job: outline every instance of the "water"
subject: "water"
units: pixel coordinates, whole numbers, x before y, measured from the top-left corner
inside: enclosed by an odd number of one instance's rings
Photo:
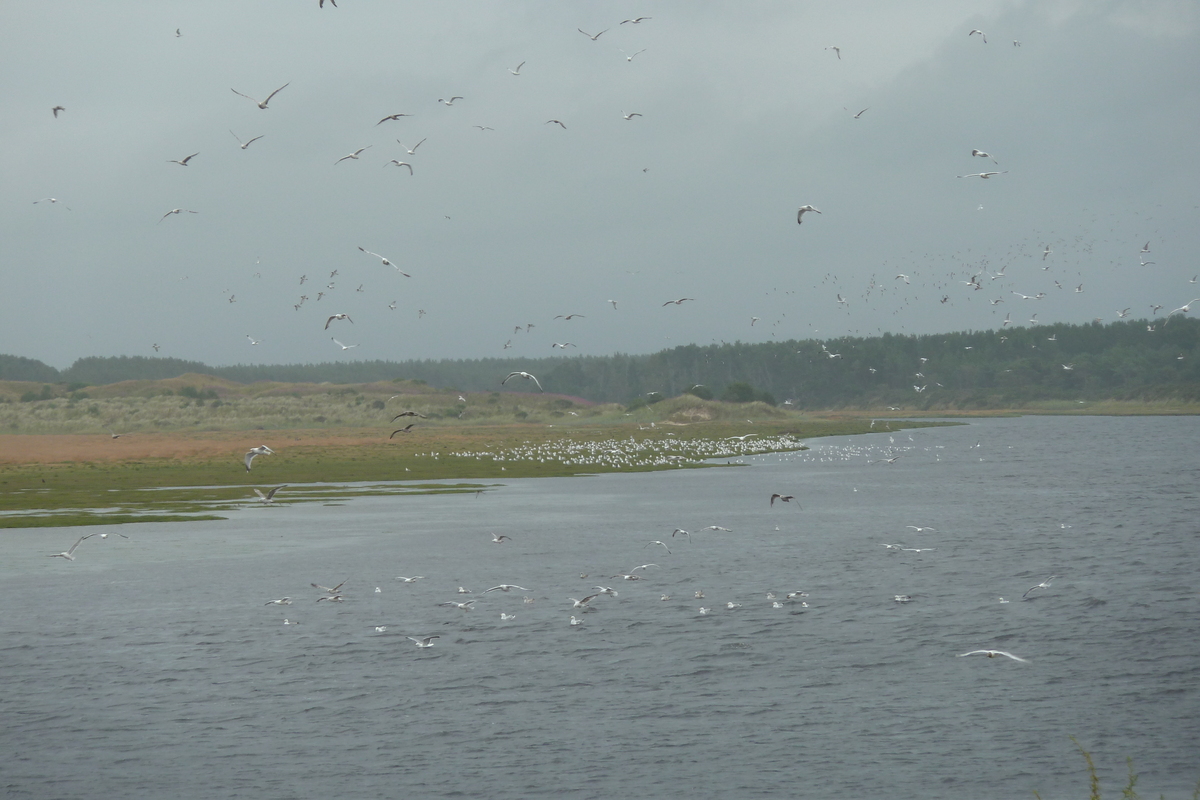
[[[1200,424],[1181,418],[1039,418],[984,420],[966,426],[814,441],[812,452],[747,459],[747,468],[517,481],[489,494],[364,498],[331,506],[248,507],[222,522],[116,527],[131,538],[87,539],[72,563],[44,557],[71,545],[79,529],[18,530],[0,534],[5,613],[0,616],[0,786],[12,798],[552,797],[773,798],[983,798],[1087,796],[1087,776],[1071,735],[1092,752],[1110,797],[1123,785],[1126,756],[1133,757],[1146,796],[1189,797],[1200,776],[1200,553],[1197,548]],[[346,579],[344,604],[318,603],[310,581],[329,586]],[[440,607],[461,585],[474,590],[475,612]],[[620,596],[594,598],[590,614],[570,608],[597,585],[613,586]],[[955,655],[979,648],[1007,649],[1031,663]],[[809,594],[775,610],[766,592]],[[650,561],[639,582],[608,577]],[[433,648],[418,650],[406,636],[441,635]],[[479,593],[499,583],[516,583],[532,591]],[[772,492],[795,495],[801,506],[766,502]],[[1053,573],[1058,578],[1023,602],[1021,594]],[[893,554],[882,543],[932,550]],[[508,534],[513,541],[492,545],[489,532]],[[291,606],[263,605],[287,595]]]

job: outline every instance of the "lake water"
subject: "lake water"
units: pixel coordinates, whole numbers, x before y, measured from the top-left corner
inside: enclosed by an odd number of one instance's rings
[[[80,528],[0,532],[0,571],[6,587],[0,623],[0,785],[11,798],[233,798],[358,797],[481,798],[1016,798],[1087,797],[1087,770],[1070,736],[1092,752],[1109,797],[1118,794],[1131,756],[1144,796],[1189,797],[1200,776],[1200,421],[1195,418],[1036,418],[977,420],[966,426],[811,440],[811,451],[744,459],[748,467],[518,481],[486,494],[361,498],[337,505],[249,506],[226,521],[91,528],[73,563],[44,556],[70,547]],[[344,603],[321,602],[311,585],[343,582]],[[571,606],[595,586],[612,586],[619,595],[594,597],[588,613]],[[977,649],[1003,649],[1029,661],[956,655]],[[406,636],[441,636],[430,649],[418,649]],[[636,582],[613,576],[649,562]],[[475,598],[473,612],[436,605]],[[530,590],[481,593],[502,582]],[[796,495],[793,503],[767,503],[771,493]],[[1053,574],[1050,587],[1021,595]]]

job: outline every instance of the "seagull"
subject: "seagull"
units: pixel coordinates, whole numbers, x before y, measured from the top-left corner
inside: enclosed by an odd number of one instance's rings
[[[932,551],[936,548],[901,548],[903,552],[915,552],[917,553],[929,551]]]
[[[1046,245],[1043,254],[1043,260],[1045,260],[1052,252],[1050,245]]]
[[[341,349],[343,351],[354,348],[360,346],[357,344],[347,345],[342,343],[335,338],[331,337],[331,340],[335,342]]]
[[[833,50],[837,56],[838,60],[840,60],[840,47],[836,46],[830,46],[823,48],[826,50]]]
[[[672,533],[672,539],[677,535],[682,535],[690,541],[690,532],[683,529],[677,528]]]
[[[627,19],[623,20],[620,24],[632,23],[633,24],[639,24],[643,21],[652,19],[652,17],[645,16],[641,16],[633,19]]]
[[[567,315],[558,315],[553,318],[556,319],[564,319],[564,321],[568,321],[576,317],[585,318],[585,315],[579,314],[569,314]]]
[[[335,320],[339,320],[343,319],[347,320],[353,324],[353,320],[349,318],[347,314],[342,313],[338,313],[331,316],[327,319],[325,326],[325,330],[327,330],[331,322]]]
[[[439,98],[438,102],[442,103],[447,106],[453,105],[454,101],[461,99],[465,99],[461,96],[452,96],[451,98],[445,99]]]
[[[200,212],[184,209],[177,208],[169,211],[160,218],[159,223],[168,216],[181,214],[182,213],[191,213],[195,214]]]
[[[810,205],[805,205],[800,207],[797,214],[797,223],[802,225],[802,218],[803,214],[811,211],[819,214],[823,212]]]
[[[255,141],[259,139],[263,138],[263,135],[256,136],[248,141],[242,142],[239,137],[230,130],[230,132],[239,143],[240,149],[245,150]]]
[[[74,553],[80,543],[86,539],[97,534],[89,534],[80,537],[67,551],[59,553],[51,554],[47,557],[60,557],[70,561],[75,561]]]
[[[234,93],[251,100],[256,103],[259,108],[264,110],[268,108],[268,104],[275,95],[291,84],[285,84],[271,93],[265,100],[260,102],[249,96],[235,90],[231,89]]]
[[[429,419],[424,415],[422,415],[417,412],[409,410],[409,411],[401,412],[394,417],[392,421],[393,422],[403,417],[417,417],[423,419]]]
[[[559,343],[555,342],[557,343],[552,343],[552,348],[566,349],[568,346],[577,347],[574,343],[567,342],[563,343]]]
[[[632,54],[626,54],[626,58],[627,62],[631,62],[635,56],[646,51],[646,49],[642,49]],[[625,51],[621,50],[622,53],[625,53]]]
[[[679,305],[686,301],[694,301],[694,298],[689,298],[685,297],[677,300],[669,301],[662,304],[663,307],[667,306],[672,304]]]
[[[571,614],[569,624],[572,626],[577,626],[582,625],[583,621]]]
[[[324,2],[327,0],[319,0],[319,8],[323,8]],[[329,0],[331,3],[333,7],[337,7],[337,5],[336,0]]]
[[[988,179],[992,176],[1000,174],[1005,174],[1009,171],[998,171],[977,173],[957,176],[958,178],[977,177],[984,179]]]
[[[469,611],[473,610],[473,606],[476,601],[473,599],[461,603],[452,601],[437,604],[440,607],[455,607],[464,611]]]
[[[578,31],[582,33],[593,41],[595,41],[605,32],[609,29],[605,29],[594,35],[590,34],[586,32],[581,29],[577,28]]]
[[[256,346],[256,345],[260,344],[260,340],[256,340],[251,336],[247,333],[247,338],[248,338],[252,346]]]
[[[407,154],[414,155],[416,150],[423,142],[427,140],[427,137],[421,140],[415,145],[411,149],[407,147],[397,140],[396,139],[397,143],[401,145],[401,147],[405,149]]]
[[[483,594],[498,590],[504,592],[508,592],[514,589],[528,592],[530,590],[514,584],[500,584],[484,591]]]
[[[853,114],[853,119],[859,119],[870,107],[863,109],[857,113]],[[848,108],[844,107],[845,111],[850,112]]]
[[[1139,252],[1142,254],[1146,254],[1150,252],[1150,248],[1149,247],[1150,243],[1148,240],[1143,247]]]
[[[495,129],[491,127],[479,125],[473,125],[472,127],[476,128],[482,131],[494,131]],[[450,219],[448,216],[445,218]]]
[[[644,545],[643,549],[646,547],[657,544],[663,546],[666,551],[670,554],[671,552],[669,548],[666,543],[660,540],[653,540]]]
[[[386,167],[388,165],[394,165],[400,167],[407,167],[410,172],[410,176],[414,174],[412,165],[410,163],[393,159],[383,165]]]
[[[434,640],[441,638],[441,637],[437,635],[420,638],[414,637],[406,637],[414,643],[417,647],[422,649],[432,647],[434,646]]]
[[[635,112],[627,113],[623,113],[623,118],[626,120],[631,120],[635,117],[641,117],[644,116],[640,113]]]
[[[491,533],[493,543],[502,543],[506,541],[511,541],[510,537],[506,535],[498,535],[494,533]]]
[[[883,543],[882,545],[890,551],[899,551],[903,549],[902,545],[898,544],[893,544]]]
[[[365,248],[358,246],[359,250],[367,254],[380,259],[382,264],[387,266],[391,266],[406,277],[412,277],[407,273],[402,272],[398,267],[385,257],[374,252],[365,250]]]
[[[968,36],[976,34],[980,34],[985,44],[987,43],[986,34],[982,31],[977,29],[973,29],[969,32]]]
[[[1022,595],[1022,599],[1024,599],[1032,592],[1038,589],[1048,588],[1053,580],[1058,576],[1052,575],[1037,585],[1032,587]]]
[[[910,525],[905,527],[911,529],[912,529],[920,533],[927,531],[937,532],[937,529],[930,527],[925,527]]]
[[[41,202],[48,202],[52,204],[56,204],[60,201],[57,198],[50,197],[37,200],[33,201],[33,204],[37,204]],[[64,204],[64,208],[67,208],[67,210],[71,210],[71,209]]]
[[[990,659],[998,655],[1006,657],[1013,660],[1026,663],[1031,663],[1026,659],[1022,658],[1005,651],[995,650],[976,650],[961,654],[958,654],[958,658],[978,654],[987,655]]]
[[[721,526],[715,525],[710,525],[702,530],[707,530],[727,532],[731,532],[731,529],[725,528]]]
[[[971,154],[974,157],[988,158],[998,165],[998,161],[992,156],[989,153],[975,149],[972,149]]]
[[[599,594],[603,594],[608,595],[614,597],[618,597],[619,593],[611,587],[599,586],[595,586],[591,588],[597,589]]]
[[[274,451],[264,444],[250,449],[245,455],[244,461],[247,473],[251,468],[251,463],[255,456],[266,454],[274,454]]]
[[[910,276],[903,274],[899,274],[895,276],[895,279],[903,279],[906,284],[910,284]]]
[[[1192,300],[1188,303],[1181,307],[1171,311],[1166,316],[1167,319],[1176,314],[1183,313],[1190,313],[1192,304],[1200,301],[1200,297]]]
[[[396,576],[395,579],[400,581],[404,583],[412,583],[424,578],[424,576],[414,576],[410,577],[406,576]]]
[[[282,488],[284,488],[288,485],[280,485],[269,490],[269,492],[264,495],[257,487],[252,489],[259,498],[260,502],[267,504],[273,503],[274,495]]]
[[[367,146],[359,149],[335,161],[335,165],[336,164],[348,159],[359,160],[359,155],[366,149],[370,149],[371,145]]]
[[[263,605],[292,605],[291,597],[285,597],[275,600],[269,601]]]
[[[566,127],[564,123],[557,119],[551,119],[547,120],[545,124],[552,124],[550,123],[556,124],[563,128],[565,131]]]
[[[777,499],[781,500],[781,502],[789,502],[793,500],[795,496],[789,495],[782,495],[777,493],[771,495],[770,501],[770,505],[773,506],[774,501]]]
[[[526,62],[522,61],[515,69],[510,69],[509,72],[514,75],[519,75],[520,70]]]
[[[416,423],[411,423],[405,427],[401,429],[394,430],[389,437],[391,440],[397,433],[409,433]]]
[[[52,112],[55,118],[57,118],[60,111],[65,111],[66,109],[60,105],[56,105],[56,106],[52,108]]]
[[[330,596],[323,596],[318,598],[316,602],[326,601],[335,602],[344,602],[344,597],[341,595],[332,595]]]
[[[532,380],[538,387],[540,392],[544,392],[544,390],[535,376],[527,372],[521,371],[516,371],[509,374],[501,383],[504,385],[509,380],[515,377],[520,377],[528,380]]]
[[[376,123],[377,126],[382,123],[386,121],[398,121],[400,118],[412,116],[413,115],[401,113],[386,116]]]
[[[188,166],[188,162],[197,155],[200,153],[196,152],[180,160],[168,160],[167,163],[175,163],[185,167]]]
[[[601,593],[594,593],[596,594],[589,595],[582,599],[577,599],[572,597],[566,598],[573,603],[573,608],[585,608],[589,602]]]
[[[333,587],[327,587],[313,583],[309,584],[314,588],[319,589],[329,594],[333,595],[337,594],[339,589],[343,586],[346,581],[344,581]]]

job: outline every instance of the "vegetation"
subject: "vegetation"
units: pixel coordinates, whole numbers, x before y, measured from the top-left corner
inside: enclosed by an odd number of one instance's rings
[[[67,394],[65,384],[88,385],[173,378],[188,373],[216,376],[232,383],[310,383],[365,384],[404,378],[430,386],[457,387],[455,391],[518,393],[525,387],[499,387],[499,378],[517,369],[535,373],[549,392],[602,402],[653,404],[653,394],[669,398],[686,392],[741,402],[748,386],[757,401],[786,398],[795,409],[899,407],[929,411],[1022,408],[1036,402],[1077,400],[1100,401],[1200,403],[1200,321],[1177,315],[1166,322],[1161,319],[1078,325],[1055,324],[919,336],[886,334],[880,337],[678,347],[648,355],[389,362],[367,361],[296,365],[245,365],[217,367],[177,359],[136,357],[82,358],[62,372],[35,360],[0,355],[0,380],[38,383],[24,390],[39,393],[44,385],[55,385],[55,396]]]
[[[1090,753],[1083,748],[1073,735],[1071,740],[1084,758],[1088,770],[1090,786],[1089,800],[1101,800],[1101,787],[1097,769]],[[1127,758],[1127,784],[1122,790],[1122,797],[1126,800],[1139,800],[1140,796],[1136,793],[1135,788],[1139,776],[1133,770],[1133,762],[1131,758]],[[1192,800],[1200,800],[1200,782],[1198,782],[1192,794]],[[1035,790],[1033,795],[1040,800],[1042,796]]]

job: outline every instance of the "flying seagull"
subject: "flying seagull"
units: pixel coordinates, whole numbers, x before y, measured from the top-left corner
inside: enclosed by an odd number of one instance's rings
[[[274,454],[274,451],[264,444],[254,448],[252,448],[245,454],[244,461],[247,473],[251,470],[251,463],[256,456],[266,454]]]
[[[357,344],[347,345],[342,343],[335,338],[331,337],[331,340],[335,342],[341,349],[343,351],[354,348],[360,346]]]
[[[60,105],[57,105],[52,108],[52,112],[55,118],[57,118],[60,111],[65,111],[66,109]]]
[[[393,418],[392,422],[403,417],[418,417],[422,419],[427,419],[426,415],[422,415],[417,412],[409,410],[398,414]]]
[[[992,176],[1000,174],[1005,174],[1009,171],[998,171],[976,173],[956,176],[959,178],[978,177],[982,179],[988,179]]]
[[[168,216],[181,214],[182,213],[191,213],[195,214],[200,212],[178,208],[177,208],[169,211],[160,218],[159,223]]]
[[[509,72],[514,75],[519,75],[520,70],[526,62],[522,61],[515,69],[510,69]]]
[[[403,272],[385,257],[374,252],[365,250],[365,248],[358,246],[359,250],[367,254],[380,259],[383,265],[391,266],[406,277],[412,277],[407,273]]]
[[[358,160],[360,155],[365,149],[369,149],[371,145],[367,146],[359,149],[335,161],[335,165],[336,164],[348,159]]]
[[[410,636],[406,637],[410,640],[419,648],[428,648],[434,646],[433,641],[442,637],[436,635],[420,638]]]
[[[1052,575],[1037,585],[1032,587],[1022,595],[1022,599],[1024,599],[1032,592],[1038,589],[1048,588],[1053,580],[1058,576]]]
[[[772,507],[774,502],[777,498],[783,502],[789,502],[793,500],[795,496],[789,495],[783,495],[776,493],[771,495],[770,504]]]
[[[987,41],[986,36],[984,32],[978,29],[973,29],[968,33],[968,37],[972,35],[977,34],[981,35],[982,40],[986,45]]]
[[[528,589],[512,584],[500,584],[484,591],[483,594],[498,590],[504,592],[508,592],[514,589],[525,591],[531,591]]]
[[[37,204],[41,202],[48,202],[52,204],[56,204],[60,202],[57,198],[49,197],[33,201],[33,204]],[[64,208],[67,208],[68,211],[72,210],[64,204]]]
[[[395,165],[399,167],[407,167],[410,172],[410,176],[414,174],[412,165],[410,163],[393,159],[383,165],[385,166],[389,165]]]
[[[376,123],[377,126],[382,123],[386,121],[396,121],[403,117],[413,116],[409,114],[398,113],[386,116]]]
[[[565,131],[566,127],[564,123],[557,119],[551,119],[547,120],[545,124],[552,124],[550,123],[556,124],[563,128]]]
[[[506,541],[511,541],[511,538],[506,535],[498,535],[494,533],[491,533],[493,543],[502,543]]]
[[[339,313],[340,314],[335,314],[329,317],[325,325],[326,331],[329,327],[331,321],[345,319],[353,324],[353,320],[349,318],[347,314]]]
[[[269,492],[264,495],[262,491],[257,488],[252,489],[259,498],[260,502],[267,504],[273,503],[275,494],[282,488],[284,488],[288,485],[280,485],[269,490]]]
[[[438,102],[442,103],[447,106],[451,106],[455,101],[461,99],[465,99],[461,96],[453,96],[448,99],[439,98]]]
[[[237,91],[238,90],[231,89],[234,93],[251,100],[256,103],[259,108],[264,110],[268,108],[268,104],[275,95],[291,84],[289,83],[285,84],[274,91],[264,100],[260,102],[249,96]]]
[[[677,300],[668,301],[662,304],[663,307],[667,306],[672,304],[679,305],[686,301],[694,301],[694,298],[689,298],[685,297]]]
[[[168,160],[167,163],[175,163],[185,167],[188,166],[188,162],[197,155],[199,155],[198,152],[187,156],[180,160]]]
[[[802,225],[802,218],[804,213],[809,212],[814,212],[819,214],[823,213],[811,205],[806,205],[798,208],[797,219],[797,223]]]
[[[854,119],[858,119],[870,108],[868,107],[852,115]],[[844,111],[845,110],[849,112],[848,108],[844,107]]]
[[[585,31],[581,29],[577,28],[578,31],[583,34],[589,38],[593,41],[595,41],[605,32],[609,29],[605,29],[594,35],[590,34]]]
[[[502,386],[510,379],[514,377],[520,377],[528,380],[532,380],[538,387],[540,392],[544,392],[544,390],[535,376],[527,372],[521,371],[516,371],[509,374],[502,382]]]
[[[838,60],[840,60],[840,47],[836,46],[830,46],[823,48],[826,50],[833,50],[837,56]]]
[[[392,433],[389,437],[389,439],[393,438],[398,433],[409,433],[416,423],[410,423],[410,424],[401,429],[395,430]]]
[[[972,149],[971,154],[974,157],[989,158],[987,159],[993,160],[994,163],[998,164],[998,162],[988,153],[976,149]]]
[[[1030,663],[1027,659],[1022,658],[1005,651],[995,650],[977,650],[966,653],[958,654],[958,658],[978,654],[985,655],[990,658],[994,658],[997,654],[1019,662]]]
[[[263,135],[256,136],[248,141],[242,142],[238,136],[231,130],[229,131],[240,144],[240,149],[246,150],[249,146],[251,144],[259,139],[263,138]]]
[[[643,21],[652,19],[652,17],[644,16],[635,18],[622,20],[621,24],[631,23],[634,24],[639,24]]]
[[[47,557],[60,557],[70,561],[75,561],[74,553],[81,542],[97,534],[89,534],[80,537],[68,550],[60,553],[51,554]]]
[[[344,581],[331,588],[313,583],[309,585],[332,595],[337,594],[346,581]]]
[[[631,120],[635,117],[640,117],[644,116],[640,113],[634,112],[628,113],[623,113],[623,118],[626,120]]]
[[[415,155],[415,150],[428,138],[426,137],[421,140],[415,145],[410,149],[398,140],[396,140],[398,144],[400,144],[402,148],[404,148],[407,154],[411,155]]]

